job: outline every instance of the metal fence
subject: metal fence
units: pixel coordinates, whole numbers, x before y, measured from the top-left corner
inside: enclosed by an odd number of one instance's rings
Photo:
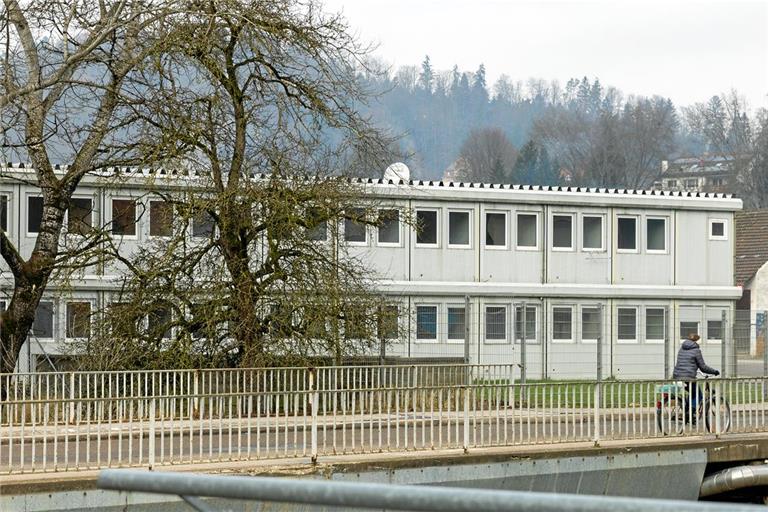
[[[522,445],[587,441],[640,439],[668,435],[722,435],[732,432],[758,432],[765,431],[767,380],[761,377],[710,380],[711,388],[704,396],[717,398],[693,425],[682,416],[686,405],[680,386],[665,380],[552,382],[516,382],[511,365],[436,365],[250,369],[197,371],[25,374],[0,375],[5,397],[0,400],[0,468],[7,473],[74,470],[293,457],[318,457],[341,454]]]

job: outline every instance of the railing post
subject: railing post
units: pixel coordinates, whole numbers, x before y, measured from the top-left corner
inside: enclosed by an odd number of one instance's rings
[[[199,377],[200,371],[196,369],[193,374],[193,413],[195,417],[199,417]]]
[[[463,449],[465,454],[467,454],[469,449],[470,439],[470,389],[472,389],[468,386],[463,386],[464,394],[464,418],[463,441]]]
[[[319,395],[316,388],[316,381],[315,368],[309,368],[309,381],[311,417],[311,448],[310,452],[312,464],[316,464],[318,456],[318,416],[317,412],[319,407]]]
[[[720,437],[722,430],[720,415],[721,401],[721,394],[723,387],[721,384],[722,381],[718,380],[717,382],[713,383],[716,389],[715,402],[715,431],[716,437]]]
[[[464,322],[465,326],[464,339],[464,364],[468,365],[470,362],[470,299],[469,295],[465,295],[465,299]]]
[[[669,332],[669,312],[668,308],[664,308],[664,334],[663,332],[664,340],[664,374],[663,379],[670,379],[670,362],[671,352]]]
[[[521,322],[522,326],[521,331],[522,336],[520,341],[521,349],[521,359],[520,357],[521,365],[521,384],[526,385],[527,367],[527,353],[526,349],[527,327],[527,306],[526,302],[522,302],[521,309]]]
[[[69,423],[72,424],[75,422],[75,373],[71,371],[70,376],[70,387],[69,396],[70,400],[69,411]]]
[[[724,310],[721,315],[721,323],[722,327],[721,338],[721,372],[723,377],[729,376],[729,372],[727,370],[727,354],[726,331],[726,313]]]
[[[150,399],[149,414],[149,424],[148,428],[149,432],[148,445],[148,455],[149,469],[153,468],[155,464],[155,444],[156,424],[155,420],[156,414],[156,399],[154,396]]]
[[[600,410],[602,398],[602,377],[603,355],[602,345],[604,316],[603,315],[603,305],[599,303],[598,308],[599,313],[598,316],[598,335],[596,341],[596,381],[594,393],[594,434],[593,439],[595,446],[599,445],[600,439]]]

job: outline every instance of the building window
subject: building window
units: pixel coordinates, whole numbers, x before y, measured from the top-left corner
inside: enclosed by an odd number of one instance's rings
[[[572,215],[553,215],[553,224],[552,247],[555,249],[573,250]]]
[[[28,220],[27,232],[31,234],[39,233],[41,225],[43,212],[43,198],[38,196],[28,196],[27,220]]]
[[[526,342],[532,341],[535,342],[537,338],[536,335],[536,306],[532,306],[526,305],[525,310],[525,326],[522,322],[522,318],[523,306],[515,306],[515,340],[518,344],[522,339],[524,333]],[[522,331],[525,327],[525,333]]]
[[[66,305],[66,338],[87,338],[90,334],[90,325],[91,303],[86,301],[80,301],[76,302],[68,302]]]
[[[448,316],[447,321],[448,329],[448,333],[447,337],[449,341],[463,341],[465,338],[465,306],[449,306],[447,310]]]
[[[9,197],[5,195],[0,195],[0,227],[4,232],[8,232],[8,215]]]
[[[572,328],[572,307],[570,306],[565,307],[561,306],[553,307],[552,313],[553,321],[553,335],[552,337],[553,341],[573,341]]]
[[[506,221],[507,215],[504,213],[490,213],[486,213],[486,246],[491,247],[506,248]]]
[[[666,252],[666,241],[667,237],[666,232],[666,218],[646,218],[646,225],[647,230],[646,235],[646,248],[648,252]]]
[[[433,210],[417,210],[416,215],[417,227],[416,225],[417,232],[416,241],[417,245],[438,246],[438,230],[437,211]]]
[[[437,321],[438,307],[434,305],[421,305],[416,307],[416,340],[433,341],[437,341]]]
[[[466,247],[470,246],[470,212],[464,212],[450,211],[448,220],[449,226],[449,246],[453,246]]]
[[[724,178],[718,177],[716,177],[711,179],[711,185],[717,187],[722,186],[726,183],[725,182]]]
[[[366,243],[367,239],[367,231],[365,223],[363,221],[366,212],[360,208],[356,208],[351,210],[344,220],[344,239],[346,242],[357,243]]]
[[[582,342],[592,343],[596,343],[601,334],[601,321],[600,308],[596,307],[583,307],[581,311],[581,317],[582,327],[581,336]]]
[[[111,230],[114,235],[125,236],[136,236],[136,201],[132,199],[112,199],[112,221]]]
[[[384,340],[398,339],[398,323],[399,311],[397,305],[385,305],[379,308],[378,329],[378,338]]]
[[[43,338],[48,339],[53,338],[53,325],[54,311],[53,302],[45,301],[40,301],[36,310],[32,328],[32,334],[38,338]]]
[[[507,306],[485,306],[485,339],[488,341],[506,341],[506,318]]]
[[[172,334],[172,309],[170,305],[161,303],[156,305],[148,314],[148,328],[151,336],[157,337],[163,339],[170,339]]]
[[[710,219],[709,224],[709,236],[710,240],[728,240],[726,225],[726,221],[721,219]]]
[[[707,340],[712,341],[721,342],[723,338],[722,320],[707,320]]]
[[[637,232],[636,225],[637,219],[634,217],[619,217],[617,222],[618,226],[617,246],[618,250],[631,251],[637,251]]]
[[[699,322],[695,321],[680,321],[680,330],[679,334],[681,339],[685,339],[691,334],[699,334]]]
[[[192,219],[192,233],[193,237],[206,238],[211,238],[214,232],[215,220],[208,211],[203,210],[203,211],[196,212]]]
[[[603,242],[603,216],[584,216],[582,219],[582,228],[583,232],[582,239],[582,248],[586,251],[598,251],[604,249]]]
[[[91,231],[93,226],[92,221],[92,214],[93,210],[92,203],[92,199],[88,198],[72,198],[70,204],[68,212],[68,223],[67,228],[69,233],[79,235],[88,235]]]
[[[369,333],[368,316],[364,307],[352,306],[346,309],[345,316],[345,322],[344,326],[345,332],[345,337],[348,339],[364,339],[368,337]],[[293,317],[292,319],[292,324],[299,324]]]
[[[677,187],[677,180],[671,179],[667,181],[667,186],[670,187]]]
[[[646,308],[646,319],[645,323],[646,327],[646,335],[645,337],[647,342],[662,342],[665,340],[666,324],[665,326],[666,310],[663,308]]]
[[[399,211],[395,209],[389,209],[385,210],[379,210],[378,241],[379,244],[389,244],[396,245],[400,243],[400,232]]]
[[[316,208],[309,208],[307,211],[307,226],[308,224],[307,233],[308,239],[314,241],[327,241],[327,221],[323,219],[320,209]]]
[[[150,236],[157,236],[168,237],[172,235],[173,217],[173,206],[170,202],[162,201],[150,201]]]
[[[696,188],[698,185],[698,180],[696,179],[686,179],[685,182],[685,187],[690,188]]]
[[[538,249],[537,222],[538,214],[518,213],[517,216],[517,243],[516,245],[518,249]]]
[[[637,308],[627,308],[621,307],[617,309],[617,320],[618,340],[626,342],[633,341],[637,341]]]

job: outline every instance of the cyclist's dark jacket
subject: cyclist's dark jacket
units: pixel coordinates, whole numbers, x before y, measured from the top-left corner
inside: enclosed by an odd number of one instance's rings
[[[682,379],[696,379],[697,370],[701,370],[704,373],[715,375],[717,371],[706,364],[703,358],[700,347],[696,342],[689,340],[685,340],[678,352],[676,364],[673,373],[673,378]]]

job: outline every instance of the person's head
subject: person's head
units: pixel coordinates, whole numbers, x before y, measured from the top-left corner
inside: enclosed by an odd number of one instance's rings
[[[688,334],[687,339],[694,342],[698,343],[699,339],[700,341],[700,336],[696,333],[694,332],[692,332]]]

